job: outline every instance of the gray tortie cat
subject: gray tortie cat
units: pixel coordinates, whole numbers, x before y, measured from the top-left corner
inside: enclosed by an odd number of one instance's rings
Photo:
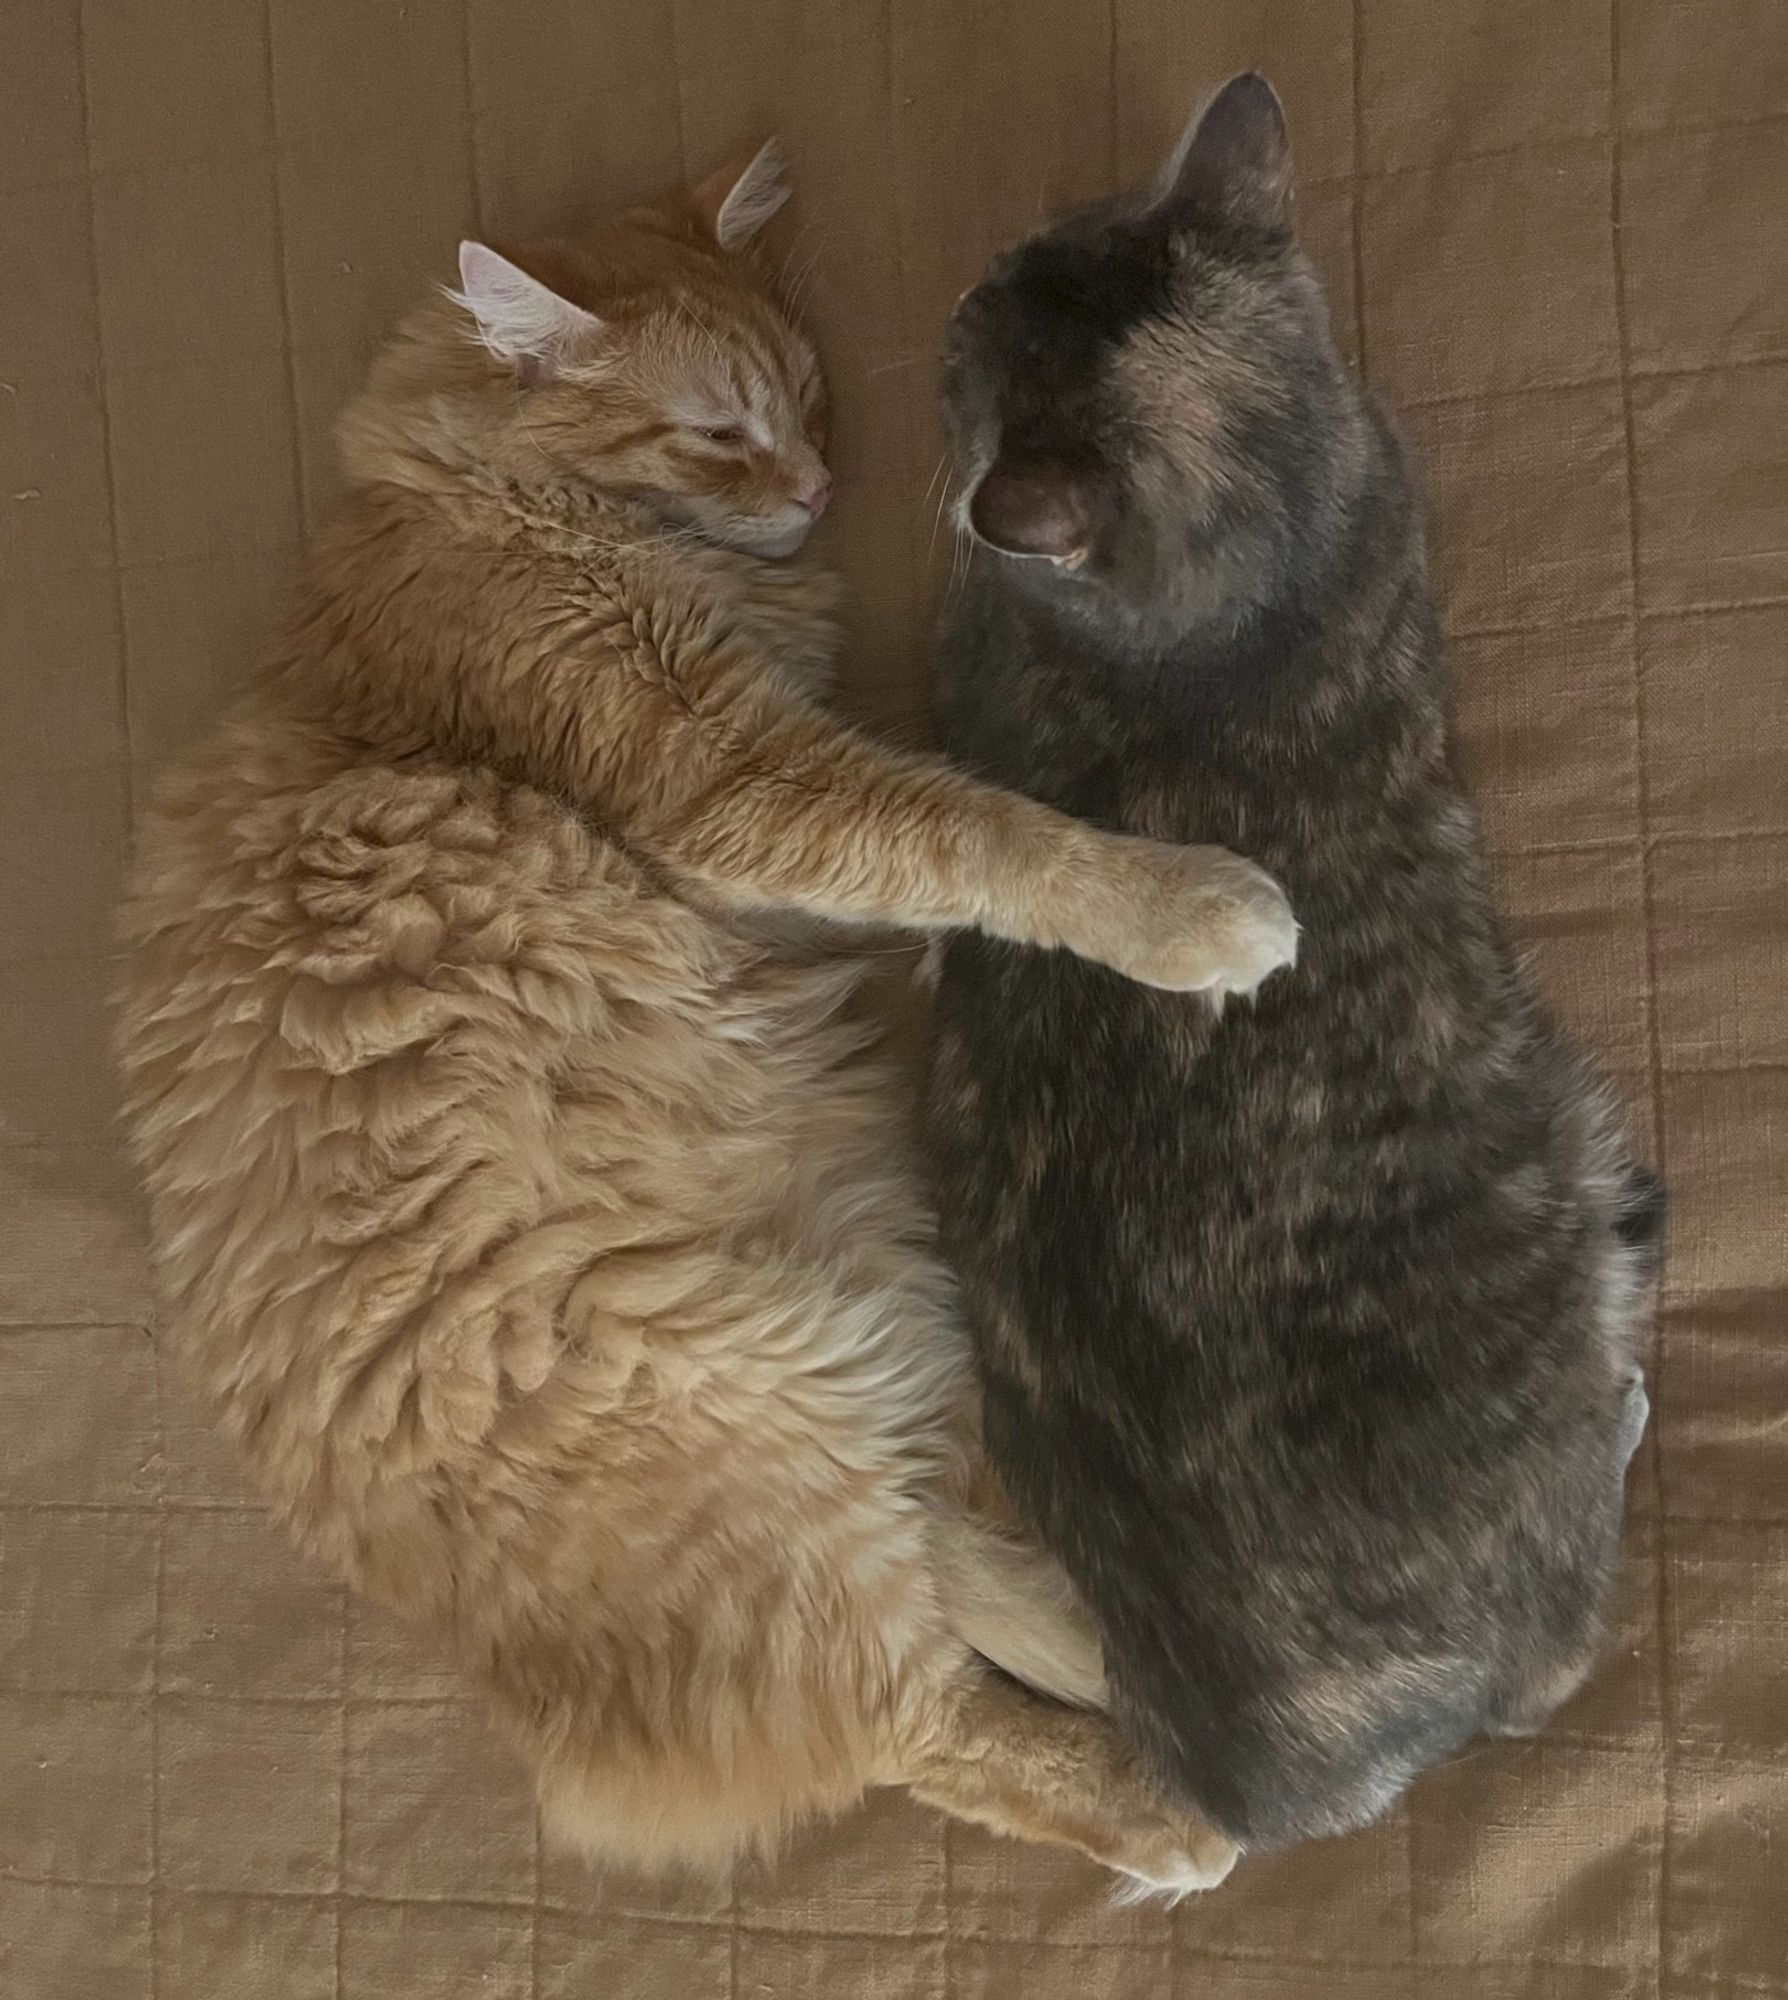
[[[932,1122],[939,1204],[976,1330],[990,1446],[1022,1510],[1071,1571],[1097,1618],[1117,1713],[1163,1774],[1236,1840],[1267,1846],[1360,1824],[1473,1732],[1535,1729],[1588,1671],[1618,1543],[1623,1473],[1646,1419],[1635,1350],[1663,1217],[1661,1186],[1626,1154],[1602,1091],[1547,1021],[1493,918],[1472,817],[1447,760],[1440,647],[1412,481],[1399,445],[1336,355],[1317,281],[1293,241],[1285,123],[1268,84],[1240,76],[1195,121],[1156,188],[1078,216],[1003,257],[958,308],[949,339],[945,400],[977,549],[941,645],[941,706],[948,747],[984,775],[1105,827],[1247,852],[1284,883],[1303,929],[1297,966],[1228,1005],[1143,990],[1078,959],[960,934],[943,964]]]

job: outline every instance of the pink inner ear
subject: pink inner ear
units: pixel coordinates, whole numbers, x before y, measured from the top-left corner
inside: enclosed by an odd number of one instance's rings
[[[1079,493],[1070,477],[1055,471],[1015,471],[996,465],[981,481],[970,501],[969,514],[974,531],[988,544],[1007,553],[1042,556],[1063,562],[1085,551],[1089,525]]]

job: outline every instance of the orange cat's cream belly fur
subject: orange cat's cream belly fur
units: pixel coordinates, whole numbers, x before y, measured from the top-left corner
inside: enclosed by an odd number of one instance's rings
[[[733,1844],[715,1789],[764,1758],[770,1795],[854,1796],[888,1747],[866,1739],[864,1685],[894,1686],[932,1626],[919,1503],[966,1401],[960,1350],[887,1085],[838,1011],[855,977],[849,965],[781,961],[685,909],[555,803],[487,776],[429,767],[290,771],[281,790],[174,789],[146,861],[160,892],[139,910],[144,988],[166,996],[129,1047],[174,1333],[305,1542],[387,1603],[445,1626],[503,1708],[549,1724],[543,1769],[575,1772],[560,1801],[630,1791],[630,1743],[662,1813],[668,1757],[706,1797],[704,1844]],[[228,955],[228,981],[182,981],[201,936]],[[263,780],[275,746],[248,726],[235,763]],[[632,1846],[654,1848],[637,1798],[624,1809]],[[818,1761],[804,1784],[789,1762],[806,1743]]]

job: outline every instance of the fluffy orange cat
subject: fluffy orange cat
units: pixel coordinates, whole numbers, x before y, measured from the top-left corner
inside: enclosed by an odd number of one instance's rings
[[[592,234],[506,256],[465,245],[461,289],[416,311],[341,424],[347,491],[311,556],[266,678],[162,786],[135,865],[118,1033],[132,1141],[148,1181],[168,1332],[301,1541],[362,1590],[448,1638],[527,1758],[549,1827],[598,1857],[707,1866],[887,1783],[1014,1834],[1072,1844],[1144,1884],[1179,1891],[1220,1878],[1231,1848],[1157,1799],[1098,1712],[1099,1660],[1056,1572],[1006,1533],[979,1451],[965,1347],[908,1151],[905,1093],[843,1013],[862,966],[808,918],[964,927],[1073,949],[1164,987],[1246,989],[1291,954],[1294,926],[1269,879],[1230,855],[1107,836],[852,733],[818,704],[833,652],[832,587],[789,556],[826,499],[817,364],[742,250],[782,194],[772,152]],[[988,1669],[987,1657],[1086,1705],[1061,1706]]]

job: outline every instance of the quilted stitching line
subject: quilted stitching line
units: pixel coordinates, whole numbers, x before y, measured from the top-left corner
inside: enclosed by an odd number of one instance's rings
[[[1660,1172],[1666,1172],[1664,1099],[1653,859],[1650,843],[1650,772],[1644,678],[1640,642],[1641,577],[1638,474],[1626,265],[1623,237],[1624,167],[1623,140],[1618,121],[1610,155],[1610,240],[1614,271],[1614,310],[1620,358],[1630,586],[1634,616],[1631,638],[1634,723],[1637,737],[1637,799],[1641,901],[1646,949],[1645,1016],[1649,1047],[1654,1157]],[[1666,1990],[1669,1945],[1670,1842],[1675,1808],[1671,1755],[1677,1698],[1670,1671],[1670,1588],[1662,1408],[1667,1343],[1661,1318],[1652,1339],[1652,1395],[1655,1411],[1650,1446],[1655,1505],[1659,1521],[1657,1543],[1657,1674],[1660,1728],[1661,1827],[1657,1863],[1654,1936],[1656,1956],[1655,1991],[1661,1996]],[[1609,0],[1611,102],[1618,107],[1621,94],[1621,0]]]
[[[164,1494],[157,1510],[153,1611],[150,1650],[149,1752],[150,1760],[150,1861],[149,1913],[150,1947],[148,1978],[150,2000],[159,2000],[163,1901],[161,1858],[161,1727],[164,1618],[166,1590],[167,1511]],[[158,1483],[165,1478],[166,1438],[163,1365],[160,1344],[146,1333],[153,1355],[153,1385]]]
[[[1771,349],[1752,353],[1710,357],[1690,363],[1634,364],[1624,373],[1594,370],[1579,374],[1543,377],[1491,387],[1449,390],[1397,398],[1393,407],[1400,413],[1416,413],[1445,408],[1496,403],[1529,396],[1542,396],[1596,388],[1618,388],[1627,380],[1650,384],[1780,367],[1788,360],[1788,349]]]
[[[349,1627],[347,1593],[344,1589],[334,1592],[338,1609],[337,1772],[337,1832],[335,1861],[334,1988],[336,2000],[341,2000],[344,1938],[343,1910],[347,1895],[347,1845],[349,1729]]]
[[[458,19],[459,39],[459,62],[462,80],[473,224],[481,239],[487,230],[486,213],[487,203],[482,145],[474,80],[472,53],[471,0],[461,0]]]
[[[299,396],[291,310],[292,288],[282,169],[285,157],[279,130],[279,101],[275,74],[273,0],[262,0],[263,84],[267,99],[268,143],[267,175],[270,194],[271,238],[278,292],[284,410],[290,454],[292,486],[297,520],[301,525],[310,519],[310,499],[304,454],[300,446]]]
[[[85,223],[88,255],[87,270],[93,312],[94,356],[98,374],[97,395],[105,506],[113,583],[112,608],[117,648],[115,699],[122,751],[121,779],[127,826],[134,815],[130,725],[129,654],[120,553],[117,458],[110,393],[111,371],[107,363],[100,281],[100,252],[93,191],[95,177],[85,4],[76,5],[76,65],[86,177]]]
[[[1188,1956],[1235,1964],[1376,1971],[1411,1970],[1410,1962],[1400,1956],[1378,1958],[1328,1951],[1316,1954],[1207,1945],[1192,1941],[1187,1944]],[[348,1906],[383,1909],[452,1907],[512,1916],[527,1911],[527,1900],[462,1894],[449,1897],[384,1896],[366,1892],[347,1892],[339,1899]],[[884,1931],[835,1927],[804,1929],[772,1925],[752,1928],[752,1937],[841,1943],[938,1942],[943,1931],[931,1926]],[[338,1900],[331,1891],[219,1888],[169,1889],[170,1899],[243,1903],[271,1902],[323,1908]],[[1011,1944],[1067,1955],[1134,1954],[1139,1947],[1131,1940],[1019,1938],[991,1931],[963,1932],[964,1940],[986,1945]],[[1538,1965],[1560,1970],[1621,1970],[1581,1960],[1541,1956],[1515,1958],[1425,1959],[1426,1969],[1463,1971],[1470,1968],[1525,1969]],[[112,1891],[139,1889],[142,1883],[107,1878],[7,1871],[0,1880],[30,1887]],[[706,1934],[713,1927],[698,1920],[630,1911],[627,1920],[658,1928]],[[588,1918],[595,1914],[588,1906],[546,1904],[548,1914]]]
[[[1363,188],[1367,177],[1364,170],[1364,45],[1363,0],[1352,0],[1350,57],[1351,127],[1354,172],[1350,193],[1350,239],[1354,301],[1357,366],[1362,379],[1368,379],[1368,356],[1365,282]]]

